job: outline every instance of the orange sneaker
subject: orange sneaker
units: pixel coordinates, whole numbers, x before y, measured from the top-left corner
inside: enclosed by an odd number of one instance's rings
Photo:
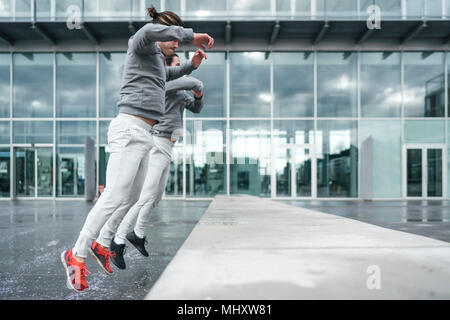
[[[107,274],[112,275],[114,271],[110,268],[109,261],[109,257],[116,257],[116,254],[113,252],[109,252],[109,250],[105,248],[103,248],[100,244],[95,241],[94,241],[91,246],[90,251],[93,256],[96,260],[100,266]]]
[[[67,287],[76,291],[80,292],[88,288],[88,285],[85,278],[86,272],[91,273],[87,269],[85,263],[79,262],[73,258],[72,249],[71,250],[62,252],[61,256],[61,260],[64,267],[66,271],[67,279]]]

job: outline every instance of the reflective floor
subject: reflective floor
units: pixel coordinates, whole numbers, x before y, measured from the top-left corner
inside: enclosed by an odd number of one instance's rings
[[[407,232],[432,238],[443,241],[450,242],[450,202],[448,201],[375,201],[283,201],[285,203],[353,219],[372,224],[400,231]]]
[[[127,268],[124,272],[112,266],[115,273],[112,277],[103,273],[92,258],[88,258],[87,267],[93,273],[87,276],[90,289],[80,294],[67,289],[65,283],[65,273],[60,260],[60,255],[63,250],[72,247],[92,205],[81,201],[0,201],[0,299],[142,299],[153,285],[190,233],[209,205],[210,201],[170,201],[166,200],[154,211],[147,234],[150,257],[144,257],[135,249],[129,246],[125,256]]]

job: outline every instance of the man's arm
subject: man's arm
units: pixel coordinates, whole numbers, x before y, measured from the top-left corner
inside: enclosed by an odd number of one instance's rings
[[[188,75],[192,73],[192,71],[196,70],[193,65],[191,61],[190,60],[185,62],[179,66],[171,67],[166,67],[166,81],[169,81],[177,79],[185,75]]]
[[[202,96],[198,98],[195,96],[193,97],[186,93],[186,103],[185,108],[189,110],[194,113],[200,113],[203,107],[203,95],[200,95]]]
[[[152,43],[159,41],[163,42],[168,41],[173,41],[177,40],[181,42],[192,42],[194,38],[194,33],[192,29],[188,29],[178,26],[167,26],[160,24],[148,23],[139,29],[133,37],[131,43],[131,49],[138,54],[142,54],[145,53],[145,48]]]
[[[182,65],[177,67],[166,67],[166,81],[174,80],[181,77],[181,76],[190,74],[191,72],[199,67],[202,62],[203,59],[207,59],[207,55],[201,50],[199,48],[194,54],[191,60],[186,62]]]
[[[168,93],[181,90],[193,90],[198,92],[202,92],[203,90],[203,83],[199,80],[193,77],[188,76],[184,76],[175,80],[170,81],[166,83],[166,93]]]

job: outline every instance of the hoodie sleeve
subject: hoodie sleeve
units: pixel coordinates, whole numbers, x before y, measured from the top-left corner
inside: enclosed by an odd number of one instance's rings
[[[168,93],[181,90],[193,90],[197,92],[203,91],[203,85],[201,81],[193,77],[187,76],[183,76],[183,77],[170,81],[166,83],[166,93]]]
[[[169,81],[177,79],[185,75],[188,75],[192,73],[192,72],[197,69],[192,65],[192,62],[193,61],[189,60],[185,62],[182,65],[174,67],[166,67],[166,81]]]
[[[192,96],[186,93],[185,94],[185,108],[189,110],[194,113],[200,113],[203,107],[203,96],[200,98],[199,99]]]
[[[192,29],[189,29],[178,26],[167,26],[160,24],[148,23],[137,31],[135,35],[132,38],[131,45],[131,49],[138,54],[144,54],[147,47],[153,43],[159,41],[163,42],[166,41],[173,41],[177,40],[181,42],[192,42],[194,34]]]

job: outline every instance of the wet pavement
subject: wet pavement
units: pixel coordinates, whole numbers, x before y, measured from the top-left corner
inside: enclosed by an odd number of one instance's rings
[[[383,227],[424,236],[443,241],[450,242],[450,201],[412,201],[414,200],[406,201],[317,201],[280,201],[288,204],[315,210],[322,212],[349,218]]]
[[[60,252],[73,246],[89,211],[93,204],[80,201],[0,201],[0,299],[143,299],[190,233],[209,205],[211,201],[182,201],[166,200],[161,202],[158,208],[153,212],[147,233],[148,241],[149,257],[144,257],[133,247],[129,246],[125,255],[127,269],[123,271],[112,266],[115,273],[112,277],[102,272],[92,257],[88,257],[87,266],[92,273],[87,278],[90,289],[82,293],[76,293],[66,287],[65,272],[60,261]]]
[[[135,248],[129,247],[125,255],[128,270],[122,271],[113,266],[116,275],[110,276],[103,273],[92,258],[88,259],[87,267],[93,273],[87,276],[90,289],[80,294],[67,289],[65,283],[65,274],[59,259],[62,250],[72,247],[92,205],[83,201],[0,201],[0,299],[140,299],[144,298],[191,232],[210,204],[210,201],[194,201],[164,200],[153,213],[148,232],[150,257],[142,257]],[[320,201],[281,201],[285,203],[392,229],[450,242],[450,201],[376,201],[372,202],[354,201]],[[232,216],[226,215],[218,225],[235,224]],[[247,208],[241,208],[242,213]]]

